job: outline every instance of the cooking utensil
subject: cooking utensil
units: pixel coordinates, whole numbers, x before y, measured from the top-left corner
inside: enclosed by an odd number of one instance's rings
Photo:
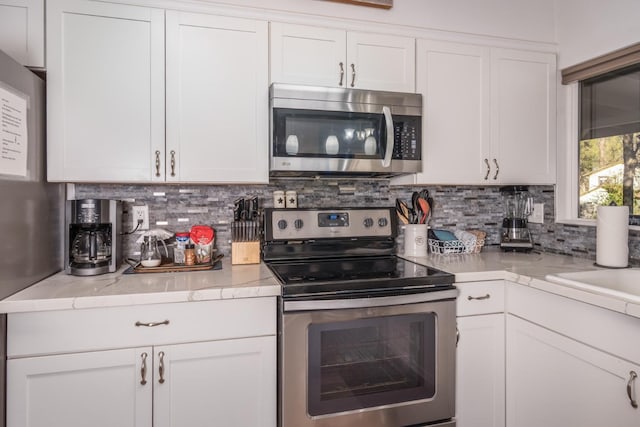
[[[415,214],[415,222],[411,222],[414,223],[420,223],[420,221],[423,215],[423,213],[421,209],[421,203],[418,201],[421,199],[420,194],[419,192],[413,192],[412,195],[412,204],[413,210]]]
[[[426,223],[427,216],[430,211],[430,209],[427,202],[424,198],[420,197],[418,197],[417,201],[419,206],[419,210],[421,214],[420,219],[419,217],[418,221],[421,225]]]
[[[398,216],[400,220],[403,224],[407,224],[411,223],[412,219],[412,215],[409,208],[404,201],[400,200],[401,199],[396,199],[396,211]]]

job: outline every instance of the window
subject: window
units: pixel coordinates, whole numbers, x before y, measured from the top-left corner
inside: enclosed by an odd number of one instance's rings
[[[579,190],[578,219],[593,219],[596,215],[597,206],[613,204],[629,206],[631,214],[630,224],[640,225],[640,64],[636,64],[583,80],[579,84],[579,173],[578,184]]]

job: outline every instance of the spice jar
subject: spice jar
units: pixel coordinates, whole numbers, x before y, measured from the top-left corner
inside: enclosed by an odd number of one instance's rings
[[[185,265],[195,265],[196,263],[196,258],[195,245],[191,243],[185,245],[184,255],[185,257]]]
[[[174,264],[185,264],[185,249],[186,245],[189,241],[189,232],[176,232],[175,235],[176,245],[174,249]]]

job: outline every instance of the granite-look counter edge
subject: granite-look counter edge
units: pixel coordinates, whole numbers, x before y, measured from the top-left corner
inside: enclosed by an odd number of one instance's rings
[[[255,297],[276,296],[281,294],[281,287],[265,264],[245,265],[231,265],[230,259],[222,259],[222,270],[217,270],[171,273],[155,273],[121,274],[129,266],[123,266],[118,272],[96,276],[84,277],[73,276],[60,272],[0,301],[0,313],[7,313],[41,311],[136,305]]]
[[[469,254],[429,255],[425,257],[408,257],[409,260],[455,274],[457,283],[493,280],[506,280],[607,309],[640,318],[640,305],[636,303],[621,298],[550,282],[544,279],[546,275],[551,274],[599,269],[592,260],[554,254],[532,252],[528,253],[502,252],[498,250],[489,249],[477,254]]]

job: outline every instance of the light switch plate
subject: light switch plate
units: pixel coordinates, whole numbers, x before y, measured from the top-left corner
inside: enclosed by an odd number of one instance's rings
[[[529,217],[529,222],[532,223],[537,223],[542,224],[544,221],[544,203],[534,203],[533,206],[533,211]]]

